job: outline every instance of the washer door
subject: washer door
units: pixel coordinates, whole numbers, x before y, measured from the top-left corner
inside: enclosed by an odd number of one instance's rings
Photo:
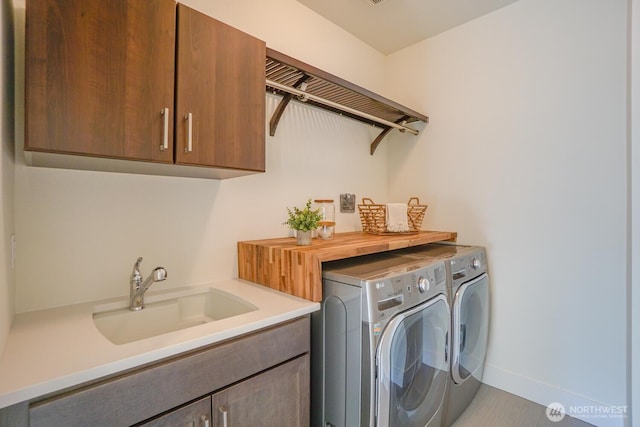
[[[451,370],[452,378],[456,384],[460,384],[472,375],[480,381],[487,347],[489,315],[489,288],[488,277],[486,273],[475,279],[461,285],[455,294],[453,303],[452,340],[452,363]]]
[[[445,297],[441,295],[421,305],[397,315],[391,320],[381,336],[376,356],[377,374],[376,387],[377,427],[424,427],[438,414],[442,407],[448,379],[448,366],[447,355],[450,319],[450,309]]]

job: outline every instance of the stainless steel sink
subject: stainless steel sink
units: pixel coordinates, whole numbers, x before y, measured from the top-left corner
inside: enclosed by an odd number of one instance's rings
[[[183,295],[174,295],[164,298],[149,299],[144,308],[139,311],[130,311],[128,306],[114,309],[111,305],[107,304],[94,308],[93,320],[98,330],[108,339],[115,344],[124,344],[203,324],[220,320],[257,310],[258,307],[243,299],[221,290],[211,288],[195,293],[191,291]]]

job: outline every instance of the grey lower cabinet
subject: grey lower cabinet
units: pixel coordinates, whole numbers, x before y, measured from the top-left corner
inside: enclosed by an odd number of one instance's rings
[[[103,426],[190,427],[303,427],[309,426],[310,336],[309,315],[227,341],[196,350],[146,366],[16,405],[4,411],[15,420],[23,420],[11,427]]]
[[[138,426],[142,427],[230,427],[235,426],[258,427],[305,427],[309,425],[309,406],[308,401],[309,379],[309,355],[304,355],[258,375],[215,393],[211,396],[171,411]]]
[[[307,394],[309,389],[309,355],[296,359],[255,377],[216,393],[212,395],[213,416],[215,421],[212,425],[221,427],[242,426],[287,427],[305,427],[309,425],[309,410]]]

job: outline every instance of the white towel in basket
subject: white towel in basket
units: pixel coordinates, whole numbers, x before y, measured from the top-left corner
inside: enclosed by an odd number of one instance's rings
[[[388,203],[386,206],[386,221],[387,231],[392,232],[405,232],[409,231],[407,212],[407,203]]]

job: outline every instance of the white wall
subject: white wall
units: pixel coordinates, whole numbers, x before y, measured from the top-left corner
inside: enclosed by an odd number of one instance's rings
[[[349,192],[386,200],[387,159],[384,147],[375,157],[369,156],[368,146],[377,134],[370,126],[292,102],[284,114],[275,137],[267,137],[267,173],[222,181],[34,168],[24,166],[21,147],[19,143],[16,167],[16,233],[19,249],[16,274],[16,312],[21,312],[127,294],[130,271],[137,256],[144,256],[143,272],[147,273],[158,264],[167,268],[169,280],[155,286],[172,287],[237,277],[236,241],[289,235],[282,223],[286,218],[286,207],[302,206],[308,198],[338,198],[340,193]],[[224,1],[190,0],[187,4],[265,40],[269,46],[375,90],[382,80],[384,57],[330,24],[293,0],[247,1],[229,3]],[[352,231],[360,224],[356,213],[338,216],[337,231]],[[267,95],[267,120],[280,98]],[[19,96],[20,121],[24,107]]]
[[[631,54],[631,66],[630,70],[631,82],[631,165],[632,170],[631,179],[631,227],[632,231],[631,238],[631,298],[630,303],[633,308],[631,314],[631,367],[632,377],[631,398],[633,426],[640,427],[640,0],[631,0],[632,9]]]
[[[512,5],[406,49],[389,57],[389,75],[403,77],[390,79],[399,102],[422,99],[431,122],[416,143],[397,145],[390,152],[390,193],[397,201],[417,193],[430,205],[425,222],[429,229],[458,230],[459,242],[487,246],[492,284],[491,328],[485,382],[545,405],[555,401],[569,405],[626,405],[627,178],[626,99],[626,0],[521,0]],[[597,425],[622,425],[621,419],[587,419]]]
[[[10,250],[11,250],[10,238],[14,230],[14,130],[13,75],[13,10],[10,0],[3,0],[0,6],[0,163],[0,186],[2,193],[2,201],[0,205],[0,356],[3,351],[8,332],[12,322],[14,310],[13,298],[14,276],[11,266]]]

